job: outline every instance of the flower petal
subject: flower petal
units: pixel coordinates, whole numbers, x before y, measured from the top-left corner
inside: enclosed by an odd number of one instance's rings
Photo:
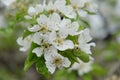
[[[80,17],[86,17],[87,16],[87,12],[83,10],[80,9],[77,11]]]
[[[62,51],[66,50],[67,49],[73,49],[74,47],[74,45],[72,41],[71,40],[68,40],[64,41],[62,45],[55,45],[57,49],[61,50]]]
[[[24,39],[21,37],[20,36],[17,40],[17,43],[21,46],[20,51],[24,51],[23,52],[28,50],[29,49],[32,42],[31,38],[31,34],[30,36],[28,36]]]
[[[92,37],[90,35],[90,31],[87,27],[86,29],[82,30],[79,36],[79,40],[78,38],[79,43],[86,43],[92,40]]]
[[[53,13],[49,18],[48,24],[47,25],[51,31],[55,30],[55,31],[59,30],[58,26],[61,21],[60,15],[56,13]]]
[[[28,31],[35,32],[39,31],[40,27],[39,25],[35,25],[32,27],[27,29],[30,30]]]
[[[36,14],[36,12],[35,8],[31,6],[30,8],[29,6],[28,13],[31,17],[32,16]]]
[[[39,45],[40,45],[42,40],[42,36],[40,32],[37,32],[33,34],[32,38],[33,42]]]
[[[71,63],[68,58],[64,58],[63,60],[63,64],[61,64],[65,67],[69,67]]]
[[[80,49],[84,52],[88,54],[92,54],[91,50],[90,49],[91,46],[93,46],[94,48],[95,44],[96,43],[92,43],[86,44],[88,43],[84,44],[79,44]]]
[[[39,47],[38,47],[32,50],[34,51],[31,52],[35,53],[38,57],[41,57],[43,53],[43,48]]]
[[[47,69],[48,67],[48,72],[49,70],[52,75],[55,71],[56,67],[56,66],[52,64],[48,61],[45,62]]]
[[[47,16],[43,14],[44,15],[40,15],[40,16],[37,20],[37,21],[40,26],[47,25],[48,20]]]

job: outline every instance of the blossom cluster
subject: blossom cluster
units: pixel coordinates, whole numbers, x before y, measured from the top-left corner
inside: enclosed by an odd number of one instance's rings
[[[44,56],[46,67],[47,67],[49,72],[52,74],[55,72],[56,68],[60,69],[64,67],[69,68],[72,63],[70,59],[66,54],[66,56],[65,57],[62,53],[66,52],[68,50],[74,51],[75,50],[79,50],[87,54],[88,55],[92,54],[91,50],[90,49],[91,46],[95,46],[95,43],[91,42],[92,38],[90,35],[90,31],[89,28],[85,28],[81,26],[79,22],[79,18],[84,17],[85,17],[90,14],[89,13],[89,12],[94,13],[96,12],[96,9],[97,7],[93,0],[61,0],[49,1],[48,3],[44,0],[43,3],[44,4],[38,4],[33,7],[34,6],[30,6],[28,10],[28,15],[25,16],[25,19],[30,20],[36,22],[27,28],[27,32],[28,31],[32,34],[30,34],[23,38],[23,36],[18,38],[17,41],[17,43],[21,46],[20,49],[22,51],[26,51],[30,49],[30,47],[32,44],[33,43],[37,44],[38,46],[33,49],[32,52],[34,54],[38,57]],[[68,55],[71,54],[73,55],[75,53],[69,53]]]

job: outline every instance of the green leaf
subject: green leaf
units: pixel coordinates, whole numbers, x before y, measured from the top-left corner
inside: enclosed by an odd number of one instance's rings
[[[23,34],[23,39],[29,35],[33,33],[33,32],[28,31],[30,30],[25,30]]]
[[[24,69],[25,71],[29,69],[32,65],[34,63],[38,60],[38,56],[37,58],[36,54],[32,53],[32,51],[35,47],[39,46],[34,43],[32,43],[31,46],[29,54],[25,62]]]
[[[71,66],[74,62],[78,62],[78,60],[76,56],[74,55],[73,50],[67,50],[63,52],[58,52],[62,54],[60,55],[63,55],[65,57],[67,57],[71,62]]]
[[[39,73],[48,78],[50,77],[50,73],[49,73],[47,68],[45,64],[44,56],[40,57],[36,64],[36,68]]]
[[[83,52],[79,49],[75,49],[74,51],[74,55],[80,59],[84,62],[89,62],[89,55]]]
[[[68,35],[67,39],[71,40],[75,43],[78,43],[78,36],[74,36]]]

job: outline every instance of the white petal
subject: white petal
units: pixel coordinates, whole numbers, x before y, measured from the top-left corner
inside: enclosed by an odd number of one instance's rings
[[[31,17],[32,16],[36,14],[36,12],[35,8],[31,6],[30,8],[29,6],[28,13]]]
[[[41,57],[43,53],[43,48],[39,47],[38,47],[32,50],[34,51],[31,52],[35,53],[38,57]]]
[[[90,31],[87,27],[86,29],[82,30],[79,36],[79,40],[78,38],[79,43],[84,43],[88,42],[92,40],[92,37],[90,35]]]
[[[51,46],[47,51],[45,51],[44,57],[46,61],[48,61],[52,59],[52,55],[56,54],[57,53],[57,49],[55,47]]]
[[[47,69],[48,67],[48,72],[49,70],[52,75],[55,71],[56,67],[56,66],[49,62],[50,61],[47,62],[48,61],[45,62]]]
[[[72,41],[68,40],[67,40],[65,41],[64,41],[62,45],[56,45],[56,48],[62,51],[66,50],[67,49],[73,49],[74,47],[74,45]]]
[[[64,28],[64,27],[69,25],[70,23],[71,25],[71,20],[69,19],[63,19],[59,25],[60,28]]]
[[[47,25],[48,19],[46,15],[40,15],[40,16],[37,20],[37,21],[40,26]]]
[[[76,16],[76,11],[75,13],[72,7],[73,6],[66,6],[66,11],[65,15],[70,18],[76,18],[77,14]]]
[[[24,38],[20,37],[17,39],[17,43],[20,45],[24,45],[23,39]]]
[[[41,4],[37,4],[39,5],[36,5],[36,12],[37,14],[43,12],[44,8]]]
[[[84,6],[85,0],[70,0],[71,4],[78,6],[80,8],[82,8]]]
[[[34,33],[32,37],[33,42],[39,45],[41,44],[42,38],[41,33],[37,32],[38,33]]]
[[[68,27],[71,23],[71,20],[69,19],[63,19],[59,25],[60,28],[58,34],[59,32],[60,37],[65,39],[68,35],[69,34]]]
[[[52,1],[51,0],[45,8],[45,10],[49,12],[50,11],[56,11],[56,7],[54,5]]]
[[[84,44],[79,44],[80,49],[84,52],[88,54],[92,54],[91,50],[90,49],[91,46],[93,46],[94,48],[95,44],[96,43],[92,43],[86,44],[88,43]]]
[[[32,32],[36,32],[40,30],[40,26],[38,25],[34,25],[33,27],[27,29]]]
[[[65,39],[68,35],[68,30],[66,26],[65,28],[61,28],[59,32],[58,33],[61,38]]]
[[[24,40],[22,37],[20,37],[17,39],[17,43],[21,46],[20,51],[26,51],[30,48],[31,42],[32,44],[31,36],[27,36]]]
[[[49,20],[47,26],[48,26],[50,30],[54,30],[57,31],[59,29],[58,26],[61,20],[60,15],[56,13],[53,13],[49,18]]]
[[[71,70],[78,70],[79,68],[79,63],[75,62],[70,69]]]
[[[60,7],[65,6],[66,2],[66,0],[56,0],[54,5],[59,9]]]
[[[69,67],[71,63],[68,58],[64,58],[63,63],[64,68],[65,67]]]
[[[68,5],[69,6],[66,6],[59,8],[60,12],[66,16],[70,18],[76,18],[76,14],[73,9],[72,6]]]
[[[87,12],[83,10],[78,10],[78,13],[80,17],[86,17],[87,16]]]
[[[58,13],[54,13],[50,16],[50,20],[54,21],[59,23],[61,20],[60,15]]]
[[[53,43],[53,42],[56,38],[56,32],[54,31],[50,33],[48,37],[49,41],[49,43]]]
[[[68,28],[69,30],[69,34],[73,36],[76,35],[76,34],[78,30],[79,26],[78,22],[74,22],[71,24],[70,25]]]

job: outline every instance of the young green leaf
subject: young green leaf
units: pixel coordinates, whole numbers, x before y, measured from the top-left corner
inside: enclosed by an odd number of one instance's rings
[[[76,56],[74,54],[72,50],[67,50],[63,52],[58,52],[62,54],[61,55],[65,56],[66,57],[71,61],[71,66],[74,62],[78,62],[78,60]]]
[[[29,69],[32,65],[34,63],[38,60],[38,56],[37,58],[36,54],[32,53],[32,51],[35,47],[39,46],[34,43],[32,43],[31,46],[29,54],[25,62],[24,69],[25,71]]]
[[[50,73],[49,73],[47,68],[45,64],[44,56],[43,56],[41,57],[40,57],[36,64],[36,68],[39,73],[48,78],[49,76],[50,78]]]
[[[74,55],[80,59],[84,62],[89,62],[89,55],[83,52],[79,49],[75,49],[77,50],[74,50]]]

